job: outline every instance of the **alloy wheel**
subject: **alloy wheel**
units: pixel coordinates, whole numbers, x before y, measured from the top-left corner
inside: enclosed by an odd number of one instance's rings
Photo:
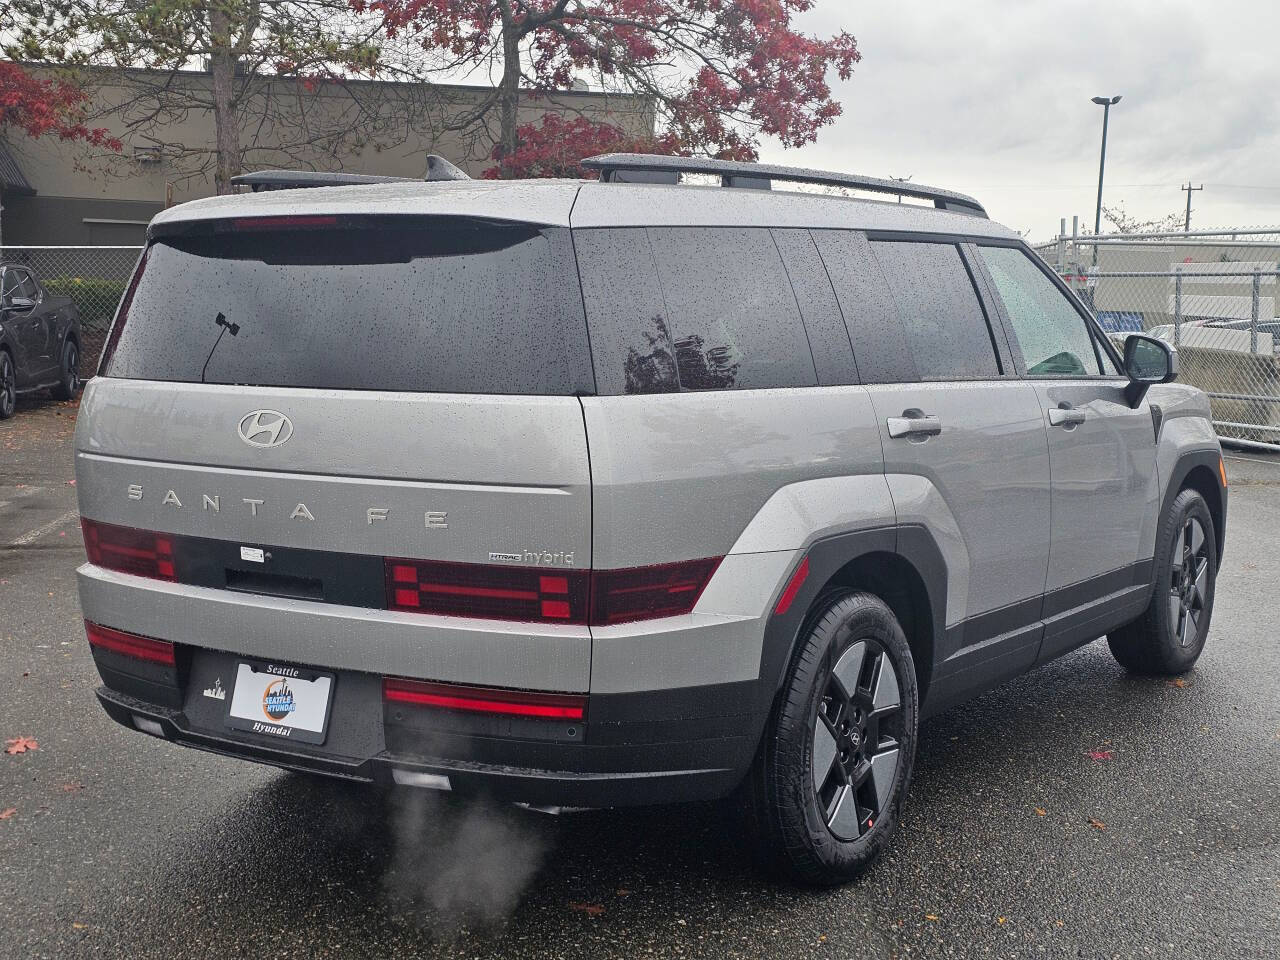
[[[812,773],[819,810],[829,831],[839,840],[854,840],[869,831],[881,816],[891,798],[900,755],[902,711],[900,689],[894,665],[885,648],[876,640],[863,638],[845,649],[830,672],[814,721]]]
[[[75,344],[69,344],[66,351],[65,360],[64,382],[68,393],[73,396],[79,388],[80,383],[78,371],[78,352]]]
[[[16,372],[7,354],[0,351],[0,413],[7,417],[12,414],[16,405]]]
[[[1194,643],[1199,635],[1201,621],[1205,613],[1206,591],[1209,572],[1208,541],[1200,521],[1194,517],[1187,517],[1179,532],[1172,551],[1169,603],[1170,625],[1180,646],[1187,647]]]

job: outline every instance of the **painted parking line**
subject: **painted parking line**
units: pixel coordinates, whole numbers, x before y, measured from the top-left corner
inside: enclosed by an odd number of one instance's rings
[[[72,509],[60,515],[51,521],[25,533],[10,542],[9,547],[19,547],[28,545],[58,530],[78,517],[78,510]]]

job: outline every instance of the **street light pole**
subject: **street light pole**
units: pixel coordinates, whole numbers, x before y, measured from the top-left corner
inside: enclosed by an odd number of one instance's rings
[[[1120,94],[1112,97],[1093,97],[1092,102],[1104,107],[1104,113],[1096,211],[1095,216],[1095,238],[1100,232],[1101,209],[1106,151],[1106,146],[1110,106],[1117,104],[1121,98]],[[1093,265],[1097,266],[1098,246],[1096,241],[1093,246]]]

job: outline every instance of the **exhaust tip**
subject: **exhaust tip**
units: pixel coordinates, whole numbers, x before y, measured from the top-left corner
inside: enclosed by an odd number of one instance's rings
[[[451,791],[451,783],[447,776],[393,768],[392,773],[394,782],[399,785],[446,791]]]
[[[165,733],[163,727],[159,722],[146,718],[136,714],[132,714],[132,721],[135,727],[142,732],[158,737],[165,738]]]

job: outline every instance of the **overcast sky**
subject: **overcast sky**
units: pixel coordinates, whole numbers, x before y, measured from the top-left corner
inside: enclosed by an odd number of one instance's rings
[[[765,144],[762,160],[886,176],[912,176],[914,181],[968,192],[983,202],[993,217],[1040,240],[1055,235],[1060,217],[1076,214],[1093,226],[1103,108],[1090,103],[1091,96],[1121,94],[1123,101],[1111,109],[1104,205],[1123,203],[1129,213],[1153,218],[1182,209],[1187,195],[1178,189],[1189,178],[1206,189],[1193,195],[1192,227],[1280,225],[1280,5],[1266,0],[1203,0],[1199,2],[990,0],[899,2],[820,1],[801,22],[812,33],[846,29],[856,37],[863,60],[835,91],[846,112],[814,145],[796,151]]]

